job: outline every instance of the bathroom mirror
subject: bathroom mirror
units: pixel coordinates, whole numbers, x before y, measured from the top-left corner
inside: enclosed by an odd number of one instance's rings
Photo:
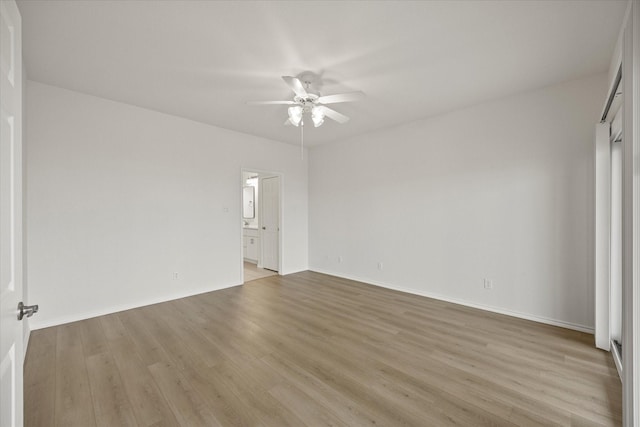
[[[251,219],[255,218],[255,202],[254,198],[255,192],[255,188],[252,186],[244,186],[243,189],[243,218],[247,219]]]

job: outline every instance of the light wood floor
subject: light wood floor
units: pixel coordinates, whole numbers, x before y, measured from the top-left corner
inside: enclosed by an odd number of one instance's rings
[[[125,425],[154,426],[385,426],[580,425],[619,425],[621,417],[621,386],[609,354],[593,347],[593,336],[310,272],[260,279],[241,286],[33,332],[25,365],[25,413],[27,426],[112,426]]]
[[[245,283],[251,281],[271,276],[277,275],[279,273],[266,269],[260,268],[255,264],[245,261],[244,262],[244,279]]]

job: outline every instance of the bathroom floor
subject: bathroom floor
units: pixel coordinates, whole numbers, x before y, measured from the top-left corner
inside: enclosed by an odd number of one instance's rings
[[[245,283],[250,281],[255,280],[266,277],[277,275],[278,273],[273,271],[257,267],[257,265],[249,262],[244,261],[244,281]]]

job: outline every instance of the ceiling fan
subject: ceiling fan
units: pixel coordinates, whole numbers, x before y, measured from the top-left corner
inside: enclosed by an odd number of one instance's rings
[[[315,128],[323,125],[325,116],[341,124],[348,122],[350,118],[326,106],[328,104],[357,101],[363,97],[364,93],[360,91],[338,94],[322,96],[319,91],[313,89],[313,84],[315,80],[315,76],[311,74],[303,74],[298,77],[286,76],[281,77],[290,88],[291,88],[295,95],[292,100],[284,101],[251,101],[246,104],[251,105],[291,105],[288,109],[288,118],[285,122],[284,125],[304,126],[304,114],[310,115]]]

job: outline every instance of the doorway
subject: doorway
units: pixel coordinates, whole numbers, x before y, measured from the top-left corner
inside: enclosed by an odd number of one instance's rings
[[[281,175],[277,173],[243,169],[241,190],[242,200],[242,261],[243,283],[254,280],[279,274],[281,267]]]

